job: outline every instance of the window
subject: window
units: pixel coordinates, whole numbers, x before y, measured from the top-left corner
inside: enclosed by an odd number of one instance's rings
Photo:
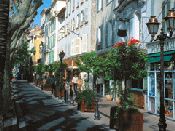
[[[112,44],[116,44],[115,43],[117,40],[117,32],[118,28],[116,27],[118,27],[117,22],[116,20],[113,20],[112,25]]]
[[[103,0],[97,0],[97,11],[100,11],[102,8]]]
[[[107,46],[108,48],[111,44],[112,46],[112,21],[109,21],[107,24]]]
[[[76,0],[76,8],[80,7],[79,6],[79,0]]]
[[[87,34],[83,34],[82,36],[81,45],[81,53],[87,52],[88,50],[87,39],[88,41],[88,35]]]
[[[76,23],[75,27],[78,28],[79,23],[77,22],[79,22],[79,18],[77,14],[76,19]]]
[[[143,79],[139,80],[132,80],[132,88],[138,88],[143,89]]]
[[[88,8],[85,8],[84,13],[84,23],[87,24],[88,22],[88,15],[89,17],[88,12],[89,14]]]
[[[81,11],[80,20],[80,25],[83,25],[84,19],[84,11]]]
[[[70,15],[70,1],[68,1],[68,15]]]
[[[107,5],[113,0],[106,0],[106,5]]]
[[[96,47],[97,45],[97,50],[100,50],[102,47],[102,26],[100,26],[99,28],[98,26],[97,33],[97,40]]]
[[[80,0],[81,2],[82,5],[84,2],[84,0]]]

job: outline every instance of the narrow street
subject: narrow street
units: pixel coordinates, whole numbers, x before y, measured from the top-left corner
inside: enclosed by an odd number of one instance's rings
[[[37,130],[41,131],[46,130],[76,130],[80,131],[87,130],[106,130],[110,129],[106,126],[110,124],[105,122],[102,118],[100,121],[96,120],[95,122],[94,117],[94,113],[81,113],[77,111],[76,106],[74,106],[68,105],[61,101],[51,95],[45,93],[39,89],[32,85],[27,83],[28,82],[20,82],[18,81],[13,83],[13,90],[16,97],[16,104],[17,114],[19,118],[19,125],[20,129],[26,130],[29,131]]]

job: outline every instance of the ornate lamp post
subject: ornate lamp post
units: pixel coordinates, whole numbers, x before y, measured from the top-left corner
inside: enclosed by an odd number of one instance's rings
[[[169,31],[170,35],[168,36],[163,31],[163,29],[162,28],[160,34],[158,34],[157,39],[159,41],[160,47],[160,79],[159,83],[160,91],[160,108],[159,121],[158,125],[159,127],[159,131],[166,131],[167,124],[166,123],[165,116],[165,112],[164,95],[164,60],[163,56],[164,48],[164,41],[169,37],[173,37],[172,36],[175,26],[175,13],[174,9],[170,10],[169,9],[168,15],[164,18],[166,22],[167,26],[167,28]],[[157,19],[156,16],[151,16],[148,23],[146,24],[148,28],[149,34],[151,34],[152,39],[150,40],[153,41],[154,39],[154,37],[157,33],[159,28],[159,24],[160,24]]]

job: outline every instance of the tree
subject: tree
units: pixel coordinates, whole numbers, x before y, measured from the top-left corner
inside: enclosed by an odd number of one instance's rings
[[[1,25],[7,25],[6,28],[9,31],[5,30],[3,30],[7,33],[8,31],[8,38],[5,38],[6,41],[8,41],[6,45],[6,54],[4,76],[3,96],[3,107],[4,113],[8,112],[10,103],[11,102],[10,98],[10,88],[9,79],[11,68],[11,61],[17,52],[22,43],[21,40],[23,38],[21,38],[29,27],[37,13],[37,9],[39,8],[42,3],[42,0],[11,0],[10,6],[7,6],[7,8],[10,7],[10,13],[6,12],[4,13],[9,14],[10,14],[9,19],[9,21],[5,19],[6,20],[2,22]],[[1,0],[1,2],[7,1],[9,0]]]
[[[2,104],[3,100],[2,93],[3,83],[3,79],[4,71],[5,63],[6,51],[8,40],[8,26],[9,22],[8,24],[9,18],[9,0],[1,0],[0,3],[0,116],[2,115],[2,111],[3,107],[2,108],[3,102]]]
[[[86,53],[79,57],[76,62],[80,71],[83,72],[87,72],[88,76],[88,81],[89,79],[89,73],[92,73],[93,75],[93,84],[94,88],[96,86],[96,82],[97,76],[98,76],[104,73],[104,69],[103,71],[105,65],[104,64],[104,56],[98,56],[96,52],[88,52],[90,53]]]
[[[126,82],[128,80],[136,80],[141,79],[146,76],[146,63],[147,59],[146,52],[138,46],[139,42],[139,41],[133,38],[127,42],[119,42],[117,43],[112,47],[116,48],[114,54],[115,52],[116,58],[116,67],[113,68],[117,70],[113,70],[116,75],[116,79],[124,81],[125,85],[124,93],[123,91],[122,94],[122,101],[123,103],[128,101],[128,96]],[[110,59],[110,58],[111,57],[107,58]]]

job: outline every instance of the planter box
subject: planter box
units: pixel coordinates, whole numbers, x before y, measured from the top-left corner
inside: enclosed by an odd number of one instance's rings
[[[86,105],[85,101],[83,100],[81,103],[81,111],[84,112],[95,112],[95,102],[93,101],[91,106],[90,107]]]
[[[118,113],[118,117],[115,117],[117,107],[113,107],[111,108],[110,121],[110,128],[113,128],[120,131],[143,131],[143,114],[139,112],[135,112],[121,111]]]
[[[47,84],[45,84],[43,88],[43,90],[48,91],[52,91],[52,89],[51,85]]]
[[[131,112],[124,111],[120,113],[118,121],[119,122],[118,125],[119,125],[118,129],[124,131],[143,131],[143,114],[138,112],[131,113]]]

